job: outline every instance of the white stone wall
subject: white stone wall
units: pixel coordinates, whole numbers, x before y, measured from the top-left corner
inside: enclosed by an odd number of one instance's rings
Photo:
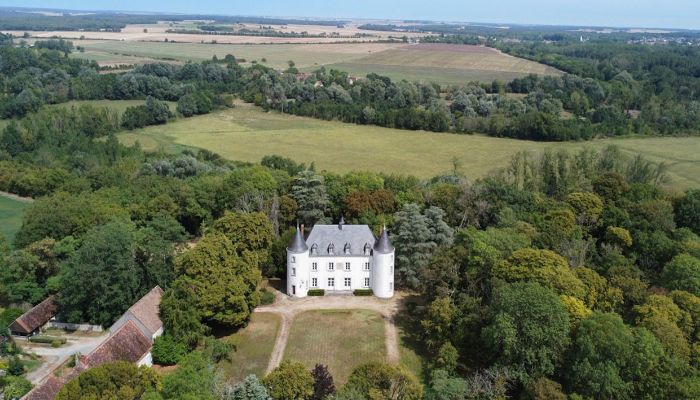
[[[309,257],[308,252],[294,253],[287,251],[287,295],[295,297],[306,297],[310,286],[309,273],[308,269],[310,268]]]
[[[351,291],[357,289],[367,289],[371,287],[371,278],[370,281],[370,286],[365,286],[365,278],[370,278],[370,271],[372,267],[372,256],[311,256],[309,259],[309,269],[308,281],[311,289],[323,289],[327,291]],[[329,286],[329,278],[334,278],[334,286]],[[370,263],[370,270],[365,270],[364,263]],[[345,286],[345,279],[350,278],[350,286]],[[329,263],[333,263],[334,267],[332,271],[329,270]],[[313,271],[313,263],[317,263],[317,270]],[[350,263],[350,271],[346,270],[346,263]],[[317,285],[313,287],[313,281],[314,277],[317,281]]]
[[[381,298],[391,298],[394,294],[394,252],[385,254],[375,253],[373,257],[374,259],[374,263],[372,271],[372,287],[374,295]]]

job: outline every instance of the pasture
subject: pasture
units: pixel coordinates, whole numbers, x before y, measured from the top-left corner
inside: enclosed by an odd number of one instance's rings
[[[223,371],[224,375],[229,381],[236,382],[242,381],[245,377],[251,374],[255,374],[260,377],[264,376],[274,345],[276,337],[280,327],[280,318],[278,315],[269,313],[253,313],[247,327],[234,334],[231,339],[236,345],[236,351],[231,354],[230,360],[223,361],[219,364],[219,368]]]
[[[259,162],[265,155],[278,154],[309,165],[313,161],[319,169],[342,173],[357,170],[391,173],[411,174],[425,179],[452,171],[454,159],[462,163],[461,172],[471,179],[483,177],[495,169],[505,167],[515,153],[521,151],[540,152],[546,149],[565,149],[576,151],[586,147],[601,149],[612,144],[617,145],[623,153],[630,155],[640,154],[655,162],[665,162],[669,167],[668,174],[673,184],[683,188],[700,186],[700,159],[696,156],[700,150],[700,137],[635,137],[597,140],[586,142],[548,143],[483,136],[401,130],[320,120],[264,111],[251,105],[241,104],[236,107],[206,115],[178,120],[169,124],[121,133],[117,136],[126,144],[139,143],[146,150],[176,151],[185,147],[202,148],[215,152],[228,159],[252,162]]]
[[[0,234],[6,239],[8,244],[12,244],[15,235],[22,225],[22,221],[27,202],[17,200],[6,196],[0,193]]]
[[[381,315],[375,311],[365,310],[313,310],[299,314],[295,319],[292,326],[284,358],[301,362],[310,370],[318,363],[328,365],[336,384],[342,384],[346,382],[349,375],[353,368],[360,364],[375,361],[384,362],[386,353],[384,325]]]

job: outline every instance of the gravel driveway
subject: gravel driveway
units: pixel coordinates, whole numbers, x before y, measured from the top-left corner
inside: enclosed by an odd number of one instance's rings
[[[40,382],[68,359],[72,355],[78,353],[85,355],[89,353],[108,337],[107,332],[103,335],[99,336],[83,336],[61,335],[69,340],[66,344],[58,348],[53,348],[49,346],[30,343],[25,339],[15,339],[25,352],[35,354],[42,357],[44,361],[40,367],[26,375],[26,379],[35,384]]]

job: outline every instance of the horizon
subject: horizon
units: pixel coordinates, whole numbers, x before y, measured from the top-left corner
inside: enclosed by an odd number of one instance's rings
[[[229,5],[215,0],[201,0],[195,8],[190,2],[157,0],[142,2],[132,0],[120,1],[115,0],[101,1],[99,7],[85,0],[31,0],[27,1],[10,1],[0,6],[4,8],[93,12],[105,12],[245,16],[277,18],[299,18],[345,20],[387,20],[391,21],[422,20],[431,22],[572,27],[665,29],[674,30],[700,30],[700,4],[688,4],[681,0],[668,0],[661,9],[655,0],[643,0],[634,5],[632,10],[619,1],[591,0],[584,8],[579,4],[562,5],[560,1],[550,0],[533,0],[524,4],[515,0],[502,0],[495,4],[479,4],[478,9],[457,0],[437,0],[430,10],[423,10],[418,2],[389,0],[377,5],[367,0],[359,0],[352,4],[327,4],[313,0],[302,0],[291,5],[279,0],[270,0],[260,4]],[[440,10],[454,10],[456,6],[467,10],[455,17],[455,12],[444,13]],[[365,4],[372,7],[360,7]],[[361,11],[370,9],[375,11]]]

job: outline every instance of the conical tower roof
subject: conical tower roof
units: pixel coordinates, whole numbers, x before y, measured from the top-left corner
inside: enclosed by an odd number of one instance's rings
[[[382,253],[390,253],[394,251],[394,247],[391,245],[386,227],[383,227],[382,231],[379,238],[375,243],[373,249],[375,252]]]
[[[298,225],[297,225],[295,234],[287,250],[291,252],[297,253],[301,253],[307,251],[308,247],[302,235]]]

